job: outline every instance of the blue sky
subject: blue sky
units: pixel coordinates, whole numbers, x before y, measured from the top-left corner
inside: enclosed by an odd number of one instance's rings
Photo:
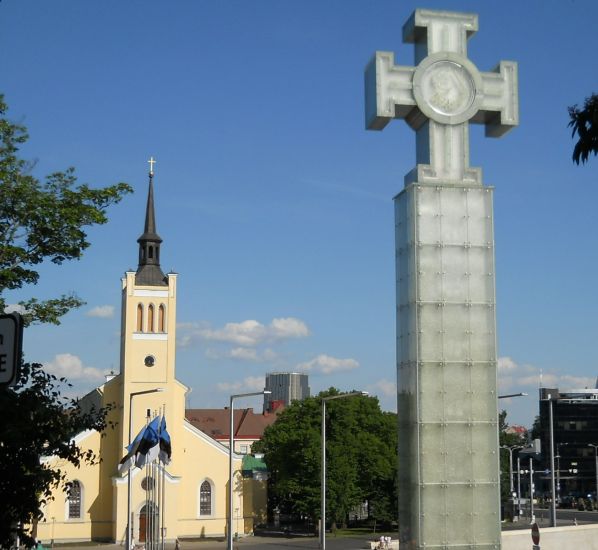
[[[177,376],[193,389],[188,401],[192,407],[224,407],[231,393],[259,388],[267,371],[301,369],[309,373],[312,393],[333,385],[344,390],[363,389],[378,395],[385,410],[395,410],[395,361],[393,196],[403,188],[403,177],[415,164],[415,138],[404,122],[396,120],[382,132],[364,131],[363,68],[376,50],[394,50],[397,64],[413,64],[413,46],[401,42],[401,26],[416,7],[477,12],[480,30],[469,42],[469,58],[484,72],[504,59],[519,62],[520,126],[501,139],[485,139],[481,126],[471,128],[471,165],[483,167],[485,184],[495,185],[499,374],[502,392],[527,391],[531,397],[502,401],[512,423],[530,424],[536,412],[540,371],[545,384],[568,388],[593,385],[598,371],[597,328],[598,158],[581,168],[572,164],[567,108],[598,89],[598,3],[593,0],[461,1],[358,1],[354,0],[150,1],[3,0],[0,4],[0,87],[10,107],[9,117],[28,126],[31,138],[21,154],[36,161],[36,176],[75,165],[81,181],[100,186],[126,180],[137,190],[111,211],[109,224],[89,231],[93,245],[82,260],[61,267],[45,266],[40,284],[23,292],[44,298],[74,290],[88,305],[66,316],[60,327],[30,327],[25,336],[26,356],[71,379],[78,393],[95,386],[105,371],[119,368],[120,276],[137,262],[137,238],[142,231],[149,155],[156,157],[157,225],[162,239],[162,268],[179,272]]]

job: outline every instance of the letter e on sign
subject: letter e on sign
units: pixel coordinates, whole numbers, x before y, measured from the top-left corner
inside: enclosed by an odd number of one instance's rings
[[[0,315],[0,386],[11,386],[15,384],[21,359],[22,349],[22,340],[23,324],[21,315],[17,313],[9,313],[11,314]]]

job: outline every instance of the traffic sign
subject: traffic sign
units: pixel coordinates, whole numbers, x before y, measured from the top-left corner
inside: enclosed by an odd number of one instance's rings
[[[22,352],[22,340],[23,324],[21,315],[17,313],[0,315],[0,386],[10,386],[15,385],[20,364]]]
[[[538,545],[540,540],[540,535],[539,528],[537,523],[533,523],[531,530],[532,542],[533,540],[534,545]]]

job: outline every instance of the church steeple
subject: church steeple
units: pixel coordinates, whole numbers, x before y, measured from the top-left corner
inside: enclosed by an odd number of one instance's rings
[[[156,161],[151,157],[149,161],[150,165],[149,180],[149,186],[145,218],[144,233],[136,240],[139,244],[139,263],[135,278],[135,285],[160,286],[168,286],[167,280],[160,267],[160,247],[162,240],[156,231],[154,204],[153,179],[154,174],[153,165]]]

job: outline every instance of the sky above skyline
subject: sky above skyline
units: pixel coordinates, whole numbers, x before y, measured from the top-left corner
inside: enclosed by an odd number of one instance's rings
[[[384,410],[396,410],[394,248],[393,198],[403,187],[403,177],[415,164],[415,135],[402,120],[393,121],[382,133],[364,130],[363,69],[376,50],[394,51],[396,64],[413,65],[413,45],[401,43],[401,27],[416,7],[479,13],[479,31],[468,43],[468,56],[480,71],[489,71],[502,59],[519,63],[520,126],[500,139],[485,139],[482,126],[471,126],[471,166],[482,166],[485,185],[494,185],[499,383],[501,393],[529,392],[529,397],[500,401],[511,423],[530,425],[537,410],[538,383],[565,389],[594,386],[598,371],[596,292],[598,221],[596,217],[598,158],[581,167],[572,164],[567,108],[597,91],[598,3],[592,0],[464,1],[304,1],[101,2],[6,0],[0,2],[0,92],[5,94],[10,118],[27,126],[31,137],[21,155],[36,162],[32,172],[39,177],[75,165],[80,181],[97,186],[127,181],[136,191],[109,212],[110,223],[89,232],[92,245],[80,262],[42,268],[41,282],[21,295],[44,298],[75,291],[88,305],[67,315],[60,326],[36,326],[25,330],[25,356],[70,379],[78,393],[99,385],[109,370],[119,371],[120,277],[137,264],[137,237],[142,233],[149,157],[154,155],[157,230],[162,238],[162,270],[178,272],[177,377],[192,388],[187,404],[195,408],[226,406],[230,394],[263,388],[265,372],[294,370],[308,373],[312,394],[329,387],[366,390],[379,397]],[[260,400],[246,401],[260,409]]]

